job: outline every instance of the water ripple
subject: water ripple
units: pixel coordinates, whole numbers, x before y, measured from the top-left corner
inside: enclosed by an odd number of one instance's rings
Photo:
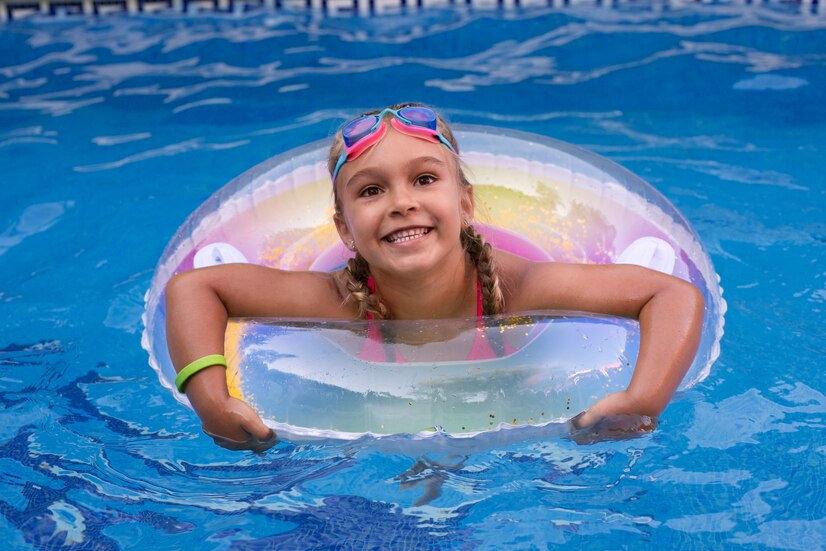
[[[49,52],[31,61],[17,65],[12,65],[4,67],[0,67],[0,75],[10,78],[15,78],[50,64],[67,65],[84,65],[92,62],[96,60],[95,56],[70,50],[63,52]],[[82,47],[76,47],[78,50],[82,51]]]
[[[221,98],[217,97],[193,102],[179,106],[173,109],[173,114],[175,114],[195,108],[214,105],[222,105],[231,104],[232,100],[228,98]]]
[[[353,112],[358,110],[328,108],[308,113],[299,117],[296,121],[273,127],[263,127],[243,134],[223,137],[221,141],[208,141],[202,137],[196,137],[172,144],[144,150],[113,161],[73,167],[75,171],[81,173],[102,171],[116,169],[132,164],[163,157],[171,157],[198,151],[212,151],[230,149],[243,146],[249,144],[255,137],[281,133],[291,130],[334,120],[344,121],[351,117]],[[140,140],[150,137],[151,133],[140,133],[121,137],[100,137],[92,139],[99,145],[109,145]]]
[[[32,30],[28,43],[34,49],[69,44],[68,50],[47,52],[23,63],[0,67],[0,74],[10,80],[0,83],[0,96],[10,100],[0,104],[1,109],[37,110],[58,117],[104,100],[94,94],[110,91],[117,97],[160,95],[167,104],[214,89],[240,89],[264,86],[306,76],[336,76],[382,70],[405,65],[419,65],[439,73],[425,80],[423,85],[454,92],[472,91],[477,88],[530,81],[540,84],[571,86],[674,57],[687,56],[704,62],[741,65],[748,72],[765,73],[826,64],[826,56],[812,53],[780,54],[751,46],[714,41],[684,40],[756,25],[772,28],[823,28],[823,22],[760,10],[735,12],[724,6],[721,11],[732,16],[696,20],[675,14],[675,21],[662,20],[662,14],[634,14],[608,9],[604,15],[589,12],[587,20],[570,22],[536,36],[488,43],[469,55],[432,57],[393,55],[356,59],[317,55],[327,48],[318,46],[285,49],[286,57],[249,67],[190,56],[180,59],[168,59],[192,46],[220,40],[230,46],[275,41],[307,30],[303,17],[252,18],[179,26],[148,28],[136,22],[112,21],[91,32],[79,26],[47,31]],[[635,59],[586,67],[569,68],[561,66],[556,56],[566,46],[585,41],[591,36],[645,34],[674,37],[676,43],[662,48],[644,43]],[[357,40],[379,42],[390,40],[386,34],[352,34],[346,24],[337,27],[332,24],[316,30],[342,41]],[[444,21],[436,20],[405,40],[419,40],[444,31]],[[775,87],[782,78],[784,88],[798,86],[803,79],[769,75],[773,82],[757,79],[760,88]],[[157,51],[169,62],[123,61],[108,58],[141,54],[155,60]],[[449,25],[472,25],[480,15],[466,15]],[[50,86],[53,79],[59,91],[30,94],[28,89]],[[280,85],[281,92],[304,89],[306,82]],[[211,104],[197,101],[176,107],[175,112]],[[152,85],[135,85],[134,80],[152,79]],[[58,67],[48,78],[43,75],[48,67]],[[589,63],[600,63],[598,57],[588,56]],[[62,77],[69,71],[75,72],[70,81]],[[736,84],[740,87],[754,88],[754,84]],[[182,77],[193,82],[180,85]],[[91,83],[80,87],[72,83]],[[570,10],[573,19],[578,11]]]
[[[826,413],[826,396],[801,382],[794,385],[782,385],[774,390],[782,400],[797,405],[785,405],[764,397],[759,390],[752,388],[738,395],[727,398],[715,404],[701,402],[695,405],[697,421],[687,432],[686,436],[689,440],[689,448],[701,447],[725,450],[735,446],[760,443],[757,437],[763,433],[779,431],[783,432],[818,426],[816,420],[798,422],[786,419],[797,414]]]
[[[757,91],[768,90],[789,90],[798,88],[810,84],[807,80],[795,77],[786,77],[778,75],[772,75],[762,74],[755,77],[738,81],[733,85],[733,89],[738,90],[753,90]]]
[[[775,187],[796,191],[809,191],[809,187],[804,186],[794,183],[794,178],[788,174],[770,170],[762,170],[744,166],[734,165],[713,160],[688,159],[682,158],[642,156],[613,156],[613,160],[618,162],[641,161],[676,165],[683,169],[687,169],[717,177],[722,180],[752,185]],[[712,140],[701,138],[695,141],[689,140],[683,140],[682,147],[698,147],[720,149]],[[698,142],[704,144],[699,146]]]
[[[130,155],[115,161],[74,167],[74,170],[78,172],[93,172],[113,169],[122,167],[126,165],[160,157],[168,157],[199,150],[212,151],[229,149],[242,146],[248,144],[249,140],[243,139],[229,142],[217,143],[209,143],[203,138],[193,138],[184,141]]]
[[[255,24],[236,26],[231,21],[226,24],[197,24],[189,26],[182,26],[164,40],[162,51],[166,53],[196,45],[209,41],[224,41],[234,44],[240,44],[264,41],[271,39],[296,35],[298,31],[294,28],[277,29],[269,27],[284,25],[289,25],[293,27],[292,22],[286,18],[280,20],[269,18],[262,24]]]
[[[814,520],[777,520],[761,523],[758,534],[748,534],[741,532],[736,532],[730,540],[734,544],[757,544],[777,548],[804,551],[821,548],[826,538],[826,517]]]
[[[100,136],[92,138],[92,142],[96,145],[103,146],[121,145],[122,144],[151,138],[152,134],[149,132],[139,132],[141,133],[136,133],[112,136]]]
[[[623,112],[615,110],[599,112],[577,111],[554,111],[534,113],[525,115],[492,111],[483,111],[453,108],[444,112],[452,116],[457,115],[464,117],[471,117],[487,121],[504,122],[538,122],[559,119],[564,119],[568,118],[577,119],[588,119],[601,120],[620,117]]]
[[[74,201],[64,201],[60,202],[50,202],[31,205],[25,208],[16,221],[0,234],[0,257],[29,237],[46,231],[60,221],[67,209],[74,207]]]
[[[693,149],[740,152],[756,152],[762,150],[751,143],[745,143],[724,135],[712,136],[702,135],[671,137],[661,136],[632,129],[627,123],[617,120],[607,120],[596,117],[594,125],[601,130],[614,136],[623,136],[634,142],[632,145],[588,145],[583,147],[602,152],[630,151],[661,148],[666,149]],[[624,157],[612,156],[616,160],[641,160],[635,157]],[[662,158],[643,158],[647,161],[652,160],[663,162]],[[777,174],[773,173],[762,179],[769,180]],[[685,160],[681,158],[680,163],[686,164]],[[791,179],[787,175],[786,180]]]
[[[15,144],[30,143],[41,143],[53,145],[58,145],[57,131],[46,130],[41,126],[33,126],[14,129],[0,134],[0,148]]]

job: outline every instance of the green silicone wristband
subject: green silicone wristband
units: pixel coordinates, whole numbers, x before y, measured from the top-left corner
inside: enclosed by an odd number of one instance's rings
[[[179,392],[183,393],[188,379],[202,370],[215,365],[220,365],[226,368],[227,364],[226,358],[220,354],[211,354],[195,360],[182,369],[177,375],[175,379],[175,384]]]

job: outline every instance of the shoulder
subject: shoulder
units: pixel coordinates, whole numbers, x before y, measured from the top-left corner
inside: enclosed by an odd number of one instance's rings
[[[532,286],[531,282],[535,277],[535,271],[547,269],[548,263],[538,263],[500,249],[494,249],[493,253],[500,285],[506,305],[506,310],[511,311],[532,309],[529,307],[525,307],[523,298],[526,288]]]
[[[571,264],[554,262],[552,261],[541,262],[526,259],[522,257],[500,249],[494,249],[494,256],[501,280],[502,279],[506,282],[508,286],[515,290],[531,282],[532,278],[539,276],[544,277],[553,277],[560,275],[559,271],[571,266],[578,266]]]
[[[497,250],[495,255],[507,311],[526,311],[542,309],[592,309],[589,300],[600,294],[597,290],[605,293],[614,288],[611,282],[616,283],[617,274],[614,267],[553,262],[542,262],[532,261],[504,251]]]

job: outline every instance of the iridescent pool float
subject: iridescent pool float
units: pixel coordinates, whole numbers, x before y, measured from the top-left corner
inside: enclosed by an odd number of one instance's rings
[[[637,321],[573,312],[539,311],[462,320],[368,321],[301,319],[232,319],[226,332],[227,382],[231,394],[248,402],[283,439],[300,440],[324,438],[345,439],[396,434],[449,434],[455,437],[471,437],[490,430],[554,423],[576,415],[601,397],[627,387],[640,345]],[[530,259],[580,263],[633,263],[672,274],[696,285],[705,297],[706,307],[700,349],[680,388],[687,389],[707,377],[719,353],[726,304],[709,256],[688,222],[657,190],[624,168],[585,150],[546,137],[488,127],[458,126],[456,134],[470,181],[474,184],[479,231],[495,246]],[[145,301],[143,345],[162,384],[187,406],[187,397],[174,389],[175,370],[168,354],[165,332],[164,288],[171,275],[186,270],[229,262],[250,262],[281,269],[332,271],[342,266],[351,253],[340,241],[332,221],[333,208],[325,140],[275,156],[234,179],[203,203],[174,235],[160,259]],[[480,337],[490,343],[488,355],[468,359],[468,351]]]

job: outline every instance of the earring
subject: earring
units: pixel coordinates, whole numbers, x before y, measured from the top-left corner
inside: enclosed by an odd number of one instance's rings
[[[351,240],[349,244],[349,247],[351,251],[355,251],[356,250],[355,241],[353,240]]]
[[[471,225],[470,219],[466,217],[463,219],[463,223],[466,227]]]

